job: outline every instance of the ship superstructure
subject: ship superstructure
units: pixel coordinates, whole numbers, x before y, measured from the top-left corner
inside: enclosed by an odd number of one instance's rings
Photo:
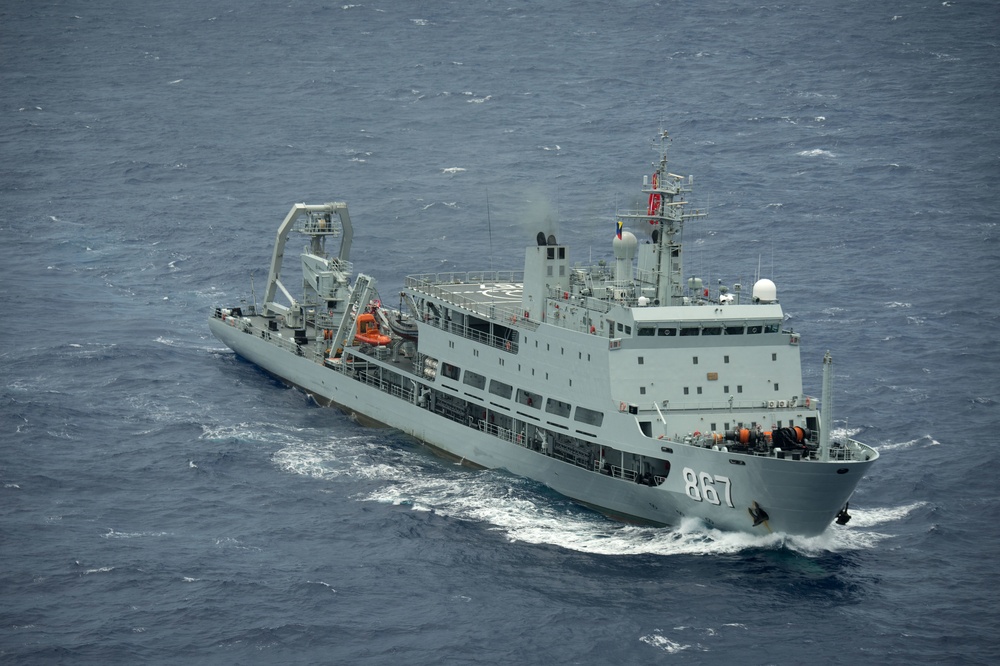
[[[326,404],[335,405],[369,422],[388,425],[470,465],[508,470],[544,484],[584,504],[623,519],[667,526],[692,516],[715,528],[765,533],[771,530],[808,537],[822,532],[834,521],[847,522],[847,501],[878,452],[850,438],[830,438],[830,354],[824,358],[824,409],[803,390],[798,334],[786,329],[774,282],[758,278],[747,295],[740,285],[712,288],[691,277],[684,279],[682,237],[685,222],[702,214],[685,201],[693,181],[668,171],[664,135],[660,160],[642,185],[646,208],[619,212],[613,264],[571,265],[567,247],[542,232],[526,250],[523,271],[487,271],[407,276],[399,310],[383,306],[372,276],[354,273],[349,257],[353,229],[346,204],[295,205],[279,228],[263,303],[215,309],[209,325],[216,336],[243,357]],[[280,279],[286,239],[293,231],[308,237],[302,255],[302,297],[293,297]],[[648,241],[640,244],[624,222],[651,227]],[[336,255],[325,248],[330,238],[341,240]]]

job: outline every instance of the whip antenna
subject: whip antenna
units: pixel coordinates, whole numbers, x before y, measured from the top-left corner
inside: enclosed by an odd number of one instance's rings
[[[493,267],[493,256],[492,239],[489,198],[488,193],[488,188],[485,188],[487,213],[488,233],[490,260],[490,270],[492,273]]]

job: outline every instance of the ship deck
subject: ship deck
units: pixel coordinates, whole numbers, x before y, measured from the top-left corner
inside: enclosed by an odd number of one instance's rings
[[[520,312],[523,292],[523,278],[520,272],[506,271],[492,272],[479,272],[431,274],[407,276],[406,287],[411,291],[421,293],[473,311],[488,317],[503,316],[507,314],[516,314]]]

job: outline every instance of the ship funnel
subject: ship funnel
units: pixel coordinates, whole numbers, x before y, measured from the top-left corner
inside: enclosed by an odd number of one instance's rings
[[[552,246],[556,246],[557,244],[556,238],[554,234],[550,234],[547,239],[548,245]]]
[[[543,231],[539,231],[536,237],[536,242],[538,246],[545,246],[547,243],[546,235]]]

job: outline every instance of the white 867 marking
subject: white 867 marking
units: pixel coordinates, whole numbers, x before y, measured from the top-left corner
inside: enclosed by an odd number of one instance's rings
[[[716,484],[724,485],[724,492],[725,502],[728,507],[734,508],[731,493],[731,483],[728,477],[720,475],[711,475],[703,471],[697,475],[693,469],[685,467],[683,471],[685,483],[685,492],[692,499],[696,501],[705,501],[718,506],[722,503]]]

